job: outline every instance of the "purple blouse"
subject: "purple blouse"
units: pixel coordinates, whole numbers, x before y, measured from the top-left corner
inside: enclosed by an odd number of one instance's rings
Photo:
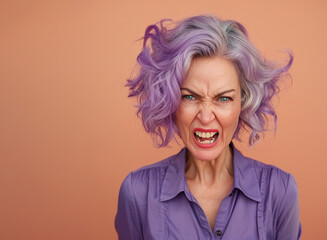
[[[232,144],[234,155],[233,163],[234,167],[234,182],[232,192],[222,200],[215,222],[213,232],[204,212],[188,188],[185,175],[186,148],[182,149],[179,153],[155,164],[144,167],[129,174],[123,182],[119,193],[118,210],[115,221],[116,230],[120,240],[141,239],[180,240],[207,239],[243,240],[276,240],[292,240],[299,239],[301,234],[301,227],[299,219],[299,208],[297,187],[294,178],[289,174],[275,167],[244,157]]]

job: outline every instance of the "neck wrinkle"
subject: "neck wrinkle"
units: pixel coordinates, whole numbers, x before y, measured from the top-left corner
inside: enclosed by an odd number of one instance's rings
[[[203,161],[194,158],[188,150],[187,156],[187,160],[185,170],[185,175],[186,179],[207,185],[212,185],[225,180],[228,178],[233,178],[233,152],[230,146],[219,157],[211,161]]]

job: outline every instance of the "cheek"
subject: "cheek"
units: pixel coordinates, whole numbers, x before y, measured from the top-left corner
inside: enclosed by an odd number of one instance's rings
[[[192,107],[188,106],[181,105],[176,113],[176,124],[179,130],[181,136],[185,136],[189,131],[191,125],[193,121],[195,116],[196,116],[195,112],[196,112]]]
[[[227,128],[234,131],[236,130],[239,121],[240,109],[239,107],[228,112],[222,113],[217,113],[220,117],[220,122],[223,128]]]

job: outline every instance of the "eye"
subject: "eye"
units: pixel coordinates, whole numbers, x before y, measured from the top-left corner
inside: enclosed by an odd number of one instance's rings
[[[233,100],[231,97],[227,97],[223,96],[224,97],[219,97],[218,101],[224,103],[225,103],[229,102]]]
[[[195,99],[194,96],[190,95],[183,95],[182,98],[188,100],[194,100]]]

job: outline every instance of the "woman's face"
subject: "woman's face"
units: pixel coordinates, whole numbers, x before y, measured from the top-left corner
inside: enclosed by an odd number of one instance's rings
[[[241,91],[237,72],[233,64],[229,61],[217,56],[211,57],[200,57],[194,58],[190,68],[181,87],[181,91],[182,99],[178,110],[176,114],[176,124],[179,129],[181,137],[185,145],[190,152],[193,158],[200,160],[209,161],[214,160],[227,151],[236,129],[238,125],[239,117],[241,110]]]

